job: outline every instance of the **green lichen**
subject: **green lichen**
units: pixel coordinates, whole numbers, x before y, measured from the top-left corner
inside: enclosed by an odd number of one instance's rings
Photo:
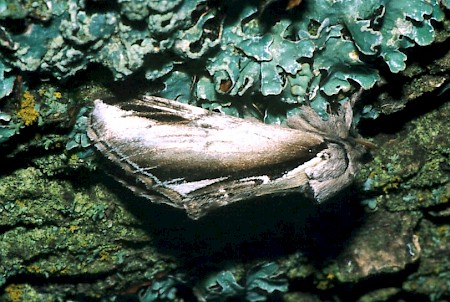
[[[180,282],[174,278],[170,277],[167,277],[160,280],[155,280],[148,288],[144,290],[139,293],[139,301],[142,302],[166,301],[173,301],[176,297],[176,291],[177,293],[176,285]]]
[[[261,264],[255,265],[249,269],[243,274],[242,268],[234,268],[231,270],[224,270],[205,276],[194,284],[189,279],[186,275],[168,276],[154,280],[151,285],[139,293],[139,299],[141,302],[164,301],[171,301],[177,299],[177,286],[181,285],[195,287],[194,293],[199,301],[223,301],[229,299],[244,299],[252,302],[261,301],[265,301],[276,292],[280,293],[288,291],[288,286],[287,279],[281,277],[282,272],[277,264],[273,262],[267,262]]]
[[[279,271],[279,267],[276,263],[270,262],[272,263],[265,263],[252,267],[247,273],[244,281],[244,285],[239,284],[235,276],[231,271],[225,270],[212,275],[202,281],[197,287],[198,293],[200,294],[199,299],[207,301],[212,301],[221,300],[232,297],[240,297],[248,301],[266,301],[270,295],[276,292],[286,292],[288,288],[287,280],[281,277],[281,272]]]
[[[276,18],[260,12],[259,7],[254,1],[245,1],[240,5],[208,5],[207,0],[154,2],[142,1],[118,1],[118,6],[106,9],[100,2],[97,10],[89,10],[83,1],[73,0],[65,2],[53,0],[49,6],[44,3],[17,3],[13,6],[22,9],[22,15],[11,14],[20,19],[39,15],[46,23],[34,22],[26,31],[5,28],[5,43],[16,50],[12,56],[1,56],[0,61],[9,69],[14,67],[24,71],[42,70],[59,79],[70,78],[93,63],[99,64],[111,71],[113,78],[117,80],[144,70],[148,79],[161,81],[165,89],[183,91],[186,99],[194,103],[214,102],[239,97],[244,104],[255,94],[262,97],[281,96],[279,106],[268,106],[265,115],[267,122],[283,122],[282,113],[293,109],[288,105],[309,102],[325,118],[328,103],[361,86],[366,89],[371,88],[379,78],[378,71],[371,66],[373,62],[381,58],[394,73],[405,69],[407,56],[403,50],[416,45],[430,45],[435,39],[434,22],[442,21],[444,16],[437,0],[429,1],[419,0],[400,2],[382,0],[360,1],[335,1],[321,0],[302,3],[294,10],[288,12],[280,11]],[[198,73],[185,65],[191,60],[196,60],[197,70],[206,70],[209,74]],[[155,89],[162,96],[173,96],[165,90]],[[266,12],[277,6],[269,2]],[[4,8],[3,18],[8,18],[8,8]],[[190,79],[188,85],[177,77]],[[238,104],[229,106],[241,112]]]
[[[83,149],[88,148],[91,144],[86,132],[87,130],[87,124],[88,120],[87,113],[89,108],[85,107],[79,110],[75,124],[72,129],[70,133],[68,134],[69,140],[66,145],[66,150],[71,150],[77,148]]]
[[[0,143],[3,143],[9,140],[10,138],[19,133],[19,132],[21,125],[19,122],[14,121],[11,115],[6,113],[0,112]]]
[[[113,276],[116,269],[122,266],[126,275],[137,273],[133,268],[141,261],[147,262],[149,272],[155,273],[170,266],[167,257],[162,257],[148,246],[143,248],[137,255],[130,244],[138,244],[149,240],[148,235],[140,229],[131,226],[141,224],[118,204],[117,197],[105,192],[100,182],[86,190],[81,187],[76,189],[70,181],[61,181],[51,180],[37,168],[31,168],[19,169],[10,175],[2,177],[0,181],[0,225],[4,231],[0,235],[0,256],[2,260],[0,266],[1,286],[9,279],[22,274],[27,274],[45,277],[51,285],[61,277],[69,278],[66,287],[70,288],[70,277],[75,277],[82,273],[97,280],[86,289],[85,295],[95,297],[100,289],[104,291],[107,287],[112,288],[118,286],[124,288],[128,285],[127,279],[136,281],[143,279],[137,275],[118,278],[107,286],[101,280],[108,275]]]
[[[11,71],[10,70],[6,68],[4,64],[0,61],[0,99],[4,98],[4,97],[9,95],[12,92],[15,78],[13,76],[9,76],[5,75],[5,72]]]
[[[450,116],[450,108],[449,104],[444,104],[440,109],[433,112],[412,122],[405,136],[400,134],[388,143],[396,147],[384,147],[379,155],[375,151],[376,157],[365,169],[363,174],[366,179],[363,186],[366,191],[381,193],[377,200],[382,202],[389,208],[393,210],[415,209],[447,203],[449,199],[444,188],[450,179],[445,167],[449,166],[450,147],[446,138],[449,134],[447,122]]]
[[[421,225],[418,231],[421,239],[421,244],[424,255],[417,270],[409,276],[409,278],[403,283],[403,288],[406,292],[417,293],[430,297],[430,301],[439,301],[439,299],[446,299],[449,294],[450,271],[449,250],[448,242],[450,238],[449,225],[445,224],[434,223],[430,221],[425,220]],[[435,260],[440,258],[440,262]]]
[[[27,127],[38,125],[34,128],[44,129],[53,125],[54,131],[68,126],[64,123],[70,118],[68,108],[71,101],[66,94],[64,95],[53,87],[48,85],[42,85],[40,89],[25,90],[17,100],[14,96],[4,100],[4,112],[0,112],[0,143],[5,143],[12,137],[21,134]],[[29,141],[24,144],[32,145],[42,147],[47,150],[60,146],[66,139],[61,135],[49,133],[44,130],[42,134],[36,135],[34,140]],[[20,148],[27,148],[23,146],[18,146],[15,152],[20,152]]]

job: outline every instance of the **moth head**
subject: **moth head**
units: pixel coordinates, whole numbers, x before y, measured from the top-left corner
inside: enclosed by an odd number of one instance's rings
[[[313,191],[315,199],[320,202],[328,199],[335,195],[337,192],[351,184],[362,163],[366,161],[365,159],[368,151],[376,147],[376,145],[360,137],[352,125],[353,115],[352,107],[354,103],[353,97],[352,100],[344,103],[335,114],[330,114],[327,120],[323,120],[311,107],[303,106],[300,114],[288,118],[287,123],[288,127],[299,130],[311,132],[319,134],[323,137],[327,147],[317,155],[317,164],[306,169],[305,172],[309,180],[309,184]]]
[[[363,139],[356,130],[353,124],[353,107],[357,99],[361,96],[362,90],[360,90],[351,97],[349,101],[343,103],[339,108],[336,113],[331,113],[328,115],[328,119],[324,120],[309,106],[303,106],[297,115],[289,116],[287,119],[287,126],[294,129],[317,133],[321,135],[328,140],[345,141],[354,146],[358,150],[363,153],[366,151],[376,148],[376,145],[367,140]]]

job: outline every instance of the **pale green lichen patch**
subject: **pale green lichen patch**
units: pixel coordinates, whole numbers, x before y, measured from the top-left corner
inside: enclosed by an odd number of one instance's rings
[[[34,17],[41,21],[33,22],[26,28],[4,28],[3,44],[14,51],[11,56],[1,56],[0,61],[8,72],[13,67],[23,71],[44,71],[59,79],[70,78],[94,62],[110,71],[115,81],[144,70],[148,79],[157,80],[165,87],[172,85],[192,103],[214,102],[236,97],[244,97],[244,103],[255,95],[263,97],[280,96],[283,103],[278,106],[268,106],[265,115],[267,122],[280,122],[283,118],[278,112],[292,109],[288,104],[299,104],[310,101],[318,112],[325,117],[328,103],[344,98],[345,94],[360,86],[366,89],[371,88],[379,78],[378,71],[373,68],[373,62],[383,60],[392,72],[396,73],[405,69],[407,56],[404,50],[416,45],[430,45],[435,39],[435,23],[443,21],[444,15],[437,0],[389,1],[380,0],[362,1],[330,1],[326,0],[306,1],[291,11],[280,10],[276,18],[260,11],[261,7],[254,1],[209,4],[204,0],[189,1],[185,0],[157,2],[119,0],[116,6],[108,7],[99,2],[97,9],[91,10],[88,4],[76,0],[64,1],[53,0],[48,2],[15,3],[3,10],[0,19],[12,18],[23,19]],[[151,88],[152,92],[168,97],[165,89]],[[269,0],[267,11],[274,9],[279,4]],[[192,59],[199,70],[207,70],[208,74],[192,70]],[[228,111],[239,111],[239,105],[224,106],[235,108]],[[190,78],[189,85],[177,78]]]

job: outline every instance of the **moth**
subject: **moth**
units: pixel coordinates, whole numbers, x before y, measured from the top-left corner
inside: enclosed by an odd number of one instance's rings
[[[162,203],[185,210],[191,219],[198,219],[215,208],[265,195],[281,195],[297,191],[302,197],[324,202],[351,183],[361,164],[361,158],[369,145],[360,143],[361,139],[352,130],[352,100],[345,103],[324,122],[310,107],[303,106],[301,114],[288,118],[286,126],[272,125],[234,117],[159,97],[147,96],[142,98],[114,105],[96,99],[88,124],[88,135],[98,150],[110,160],[112,164],[108,172],[137,194],[157,203]]]

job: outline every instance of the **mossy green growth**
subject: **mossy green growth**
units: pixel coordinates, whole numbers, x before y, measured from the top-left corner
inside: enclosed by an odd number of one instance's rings
[[[47,298],[55,302],[59,294],[70,292],[74,295],[79,294],[79,290],[74,289],[71,279],[81,275],[90,279],[90,285],[84,287],[83,294],[87,297],[96,297],[125,289],[133,283],[144,280],[144,276],[138,274],[135,268],[146,262],[148,277],[159,271],[173,269],[173,263],[167,257],[160,254],[150,246],[141,244],[150,240],[150,236],[139,227],[142,222],[138,220],[126,210],[115,195],[108,192],[93,174],[84,176],[85,183],[75,183],[65,179],[63,170],[49,178],[40,168],[28,167],[0,176],[0,227],[3,231],[0,235],[0,289],[17,275],[46,277],[46,290],[40,288],[39,292],[55,292]],[[60,284],[61,277],[67,278],[67,284]],[[24,282],[16,286],[34,287]],[[56,292],[52,290],[55,286],[59,288]],[[9,295],[18,293],[10,291]],[[117,272],[120,267],[120,277]]]
[[[450,144],[448,138],[450,134],[448,123],[450,116],[450,103],[445,103],[440,108],[422,116],[411,122],[403,132],[397,134],[395,138],[388,141],[378,149],[374,151],[374,160],[364,167],[361,179],[365,179],[362,187],[371,194],[378,194],[377,200],[382,203],[391,210],[415,209],[448,203],[450,199],[448,185],[450,178],[447,170],[450,165]]]
[[[449,295],[450,273],[450,225],[447,223],[433,222],[429,220],[424,220],[420,225],[417,231],[421,244],[423,255],[419,265],[403,284],[403,289],[407,292],[429,296],[431,301],[447,300]]]

